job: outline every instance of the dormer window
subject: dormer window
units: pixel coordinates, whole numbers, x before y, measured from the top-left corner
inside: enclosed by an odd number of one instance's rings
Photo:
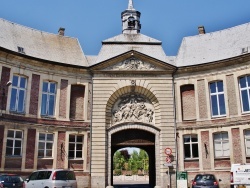
[[[131,15],[128,19],[128,27],[131,28],[135,27],[135,18],[132,16]]]
[[[20,53],[21,53],[25,54],[24,49],[23,47],[17,46],[19,54]]]

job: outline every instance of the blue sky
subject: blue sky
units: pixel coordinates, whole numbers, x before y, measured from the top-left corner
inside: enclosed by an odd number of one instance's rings
[[[74,37],[78,39],[84,51],[85,55],[97,55],[101,47],[101,41],[119,34],[121,34],[121,12],[127,8],[128,0],[45,0],[41,1],[31,0],[2,0],[0,6],[0,17],[9,21],[39,30],[51,33],[57,33],[59,27],[65,27],[66,36]],[[183,37],[197,35],[198,31],[197,26],[204,25],[207,33],[229,28],[234,26],[250,22],[250,0],[211,0],[207,1],[195,0],[134,0],[134,5],[135,9],[141,12],[141,22],[142,26],[141,33],[162,41],[165,53],[170,56],[177,55],[179,47]]]

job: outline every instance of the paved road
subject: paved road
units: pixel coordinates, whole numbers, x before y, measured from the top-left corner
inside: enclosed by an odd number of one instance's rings
[[[122,185],[113,185],[114,188],[152,188],[148,185],[146,184],[125,184],[127,185],[124,184]]]

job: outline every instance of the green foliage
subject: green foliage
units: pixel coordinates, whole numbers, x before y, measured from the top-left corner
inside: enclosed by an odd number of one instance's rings
[[[139,152],[138,154],[138,152],[134,150],[132,154],[130,155],[127,150],[124,150],[116,151],[113,157],[113,162],[114,174],[121,174],[121,170],[131,171],[132,174],[128,174],[130,175],[134,175],[138,173],[138,170],[142,170],[146,173],[148,172],[149,166],[149,160],[148,155],[145,151],[140,149]]]

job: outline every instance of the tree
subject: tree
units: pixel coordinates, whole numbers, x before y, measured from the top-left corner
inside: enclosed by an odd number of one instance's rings
[[[131,155],[127,152],[129,151],[125,149],[124,150],[116,151],[113,158],[113,166],[114,170],[120,170],[124,169],[128,170],[132,170],[133,174],[137,174],[138,169],[146,171],[148,171],[149,166],[148,163],[148,155],[145,151],[140,149],[139,152],[139,154],[135,149]]]

